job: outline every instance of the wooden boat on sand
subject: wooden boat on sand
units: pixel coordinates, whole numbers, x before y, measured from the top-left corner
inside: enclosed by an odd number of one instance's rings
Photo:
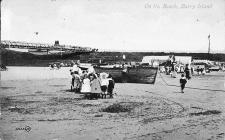
[[[94,67],[96,73],[100,73],[104,72],[112,75],[112,76],[115,81],[115,82],[130,83],[137,83],[154,84],[155,82],[156,77],[158,69],[159,68],[149,67],[137,66],[139,67],[128,67],[126,71],[125,72],[123,68],[112,68]]]

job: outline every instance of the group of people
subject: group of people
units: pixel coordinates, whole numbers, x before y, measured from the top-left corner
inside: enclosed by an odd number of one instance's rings
[[[109,95],[111,99],[112,97],[113,99],[113,91],[115,84],[115,83],[111,74],[103,73],[95,73],[94,68],[92,67],[88,68],[90,69],[84,70],[83,71],[76,65],[75,64],[71,70],[70,69],[72,78],[71,89],[72,89],[77,93],[81,93],[85,95],[85,97],[89,99],[98,98],[106,98],[106,95]]]
[[[5,71],[9,69],[5,66],[7,65],[1,64],[0,69],[0,71]]]
[[[59,69],[61,68],[61,65],[59,64],[51,64],[49,65],[50,69],[50,70]]]
[[[192,73],[192,68],[189,68],[189,66],[187,63],[185,67],[181,67],[183,68],[183,70],[178,72],[180,73],[182,73],[180,74],[184,73],[186,78],[189,80],[190,78],[191,80],[191,75],[193,72]],[[166,69],[166,74],[172,76],[170,77],[176,78],[177,74],[178,73],[177,69],[173,67],[168,67],[164,68]]]
[[[199,75],[203,74],[201,75],[205,75],[206,73],[206,72],[205,68],[200,67],[202,68],[200,68],[198,65],[197,70],[197,74]]]

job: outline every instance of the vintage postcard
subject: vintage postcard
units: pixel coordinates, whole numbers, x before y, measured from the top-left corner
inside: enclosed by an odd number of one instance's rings
[[[0,71],[0,140],[218,140],[225,140],[225,0],[220,0],[1,0]]]

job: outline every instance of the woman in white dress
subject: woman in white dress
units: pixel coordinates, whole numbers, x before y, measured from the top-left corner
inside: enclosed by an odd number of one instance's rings
[[[90,76],[91,84],[91,90],[92,98],[99,98],[101,94],[101,83],[100,79],[95,75],[97,74],[92,74],[92,76]]]

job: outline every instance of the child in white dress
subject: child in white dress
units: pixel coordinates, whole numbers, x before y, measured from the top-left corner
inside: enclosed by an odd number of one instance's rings
[[[83,82],[82,80],[81,93],[85,94],[85,97],[89,96],[87,95],[91,93],[91,91],[90,80],[86,74],[84,76]]]

